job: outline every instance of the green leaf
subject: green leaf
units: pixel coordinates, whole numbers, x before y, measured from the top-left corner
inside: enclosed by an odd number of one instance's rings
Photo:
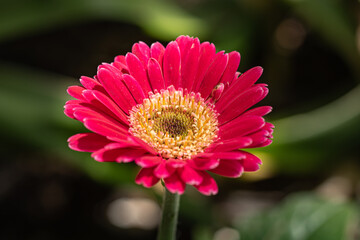
[[[239,223],[240,236],[242,240],[351,240],[355,233],[355,227],[359,220],[358,209],[355,204],[347,203],[342,203],[330,201],[310,194],[297,194],[290,197],[283,203],[275,209],[245,220]]]

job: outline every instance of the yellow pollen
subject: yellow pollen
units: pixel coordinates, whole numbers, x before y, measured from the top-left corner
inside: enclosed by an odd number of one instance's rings
[[[129,119],[130,125],[129,132],[133,135],[141,139],[155,149],[163,158],[190,159],[192,156],[202,152],[217,138],[218,130],[218,122],[217,120],[218,114],[214,109],[214,105],[210,103],[206,103],[199,95],[194,93],[184,94],[182,89],[176,90],[172,85],[165,90],[149,94],[149,98],[143,100],[143,103],[135,106],[131,109]]]

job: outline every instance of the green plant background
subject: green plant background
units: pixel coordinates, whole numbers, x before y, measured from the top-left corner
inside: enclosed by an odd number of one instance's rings
[[[182,34],[199,37],[201,41],[212,41],[218,50],[239,51],[242,57],[240,72],[257,65],[265,67],[261,82],[269,84],[270,94],[262,104],[274,106],[274,110],[267,119],[275,124],[274,143],[269,147],[252,150],[264,160],[261,172],[245,174],[239,179],[216,178],[220,188],[219,195],[211,197],[201,196],[190,187],[182,198],[178,239],[211,240],[218,229],[226,227],[236,230],[242,240],[350,240],[359,238],[360,156],[360,3],[355,0],[47,0],[2,0],[0,10],[0,130],[1,134],[0,187],[0,239],[155,239],[156,230],[117,228],[108,223],[103,213],[109,200],[120,197],[142,196],[160,202],[160,193],[153,189],[144,189],[133,182],[139,168],[131,164],[96,163],[87,153],[79,153],[67,149],[66,138],[84,129],[81,124],[65,117],[62,111],[65,101],[69,99],[65,91],[67,86],[78,84],[77,80],[81,75],[92,76],[101,62],[111,62],[114,56],[130,51],[133,43],[143,41],[149,44],[157,40],[165,44]]]

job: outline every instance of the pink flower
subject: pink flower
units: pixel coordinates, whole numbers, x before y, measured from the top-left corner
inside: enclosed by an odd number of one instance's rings
[[[241,74],[237,71],[240,61],[240,54],[236,52],[226,53],[224,51],[216,52],[215,45],[208,42],[200,43],[198,38],[181,36],[165,47],[157,42],[149,46],[142,42],[134,44],[130,53],[116,57],[113,63],[100,65],[95,78],[81,77],[80,81],[83,86],[72,86],[68,88],[68,93],[77,100],[69,100],[65,106],[65,115],[80,121],[92,132],[74,135],[68,139],[70,149],[78,151],[92,152],[93,159],[102,162],[114,162],[125,163],[133,161],[142,168],[136,178],[135,182],[150,188],[162,179],[169,192],[183,194],[186,184],[192,185],[203,194],[209,195],[218,193],[218,187],[209,172],[228,177],[238,177],[245,171],[257,171],[262,160],[252,154],[239,149],[263,147],[271,143],[273,125],[264,121],[263,116],[271,112],[271,107],[265,106],[248,109],[264,98],[268,92],[265,84],[255,84],[264,70],[260,67],[255,67]]]

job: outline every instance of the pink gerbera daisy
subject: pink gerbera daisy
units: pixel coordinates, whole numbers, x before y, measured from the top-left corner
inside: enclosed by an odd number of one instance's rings
[[[77,100],[69,100],[65,106],[65,115],[80,121],[92,132],[74,135],[68,139],[69,145],[72,150],[91,152],[94,159],[101,162],[114,162],[124,163],[133,161],[142,168],[136,178],[136,182],[150,188],[162,179],[169,192],[183,194],[186,184],[192,185],[203,194],[209,195],[218,193],[218,187],[209,172],[228,177],[238,177],[245,171],[256,171],[261,163],[260,159],[252,154],[239,149],[263,147],[271,143],[273,125],[264,121],[263,116],[271,111],[271,107],[265,106],[248,109],[265,97],[268,92],[265,84],[255,84],[263,72],[262,67],[255,67],[241,74],[237,71],[240,61],[240,54],[236,51],[227,54],[223,51],[217,52],[214,45],[208,42],[200,43],[199,39],[186,36],[181,36],[165,47],[157,42],[149,46],[142,42],[134,44],[131,53],[115,57],[114,63],[100,65],[95,78],[81,77],[80,81],[83,86],[72,86],[68,88],[68,93]]]

